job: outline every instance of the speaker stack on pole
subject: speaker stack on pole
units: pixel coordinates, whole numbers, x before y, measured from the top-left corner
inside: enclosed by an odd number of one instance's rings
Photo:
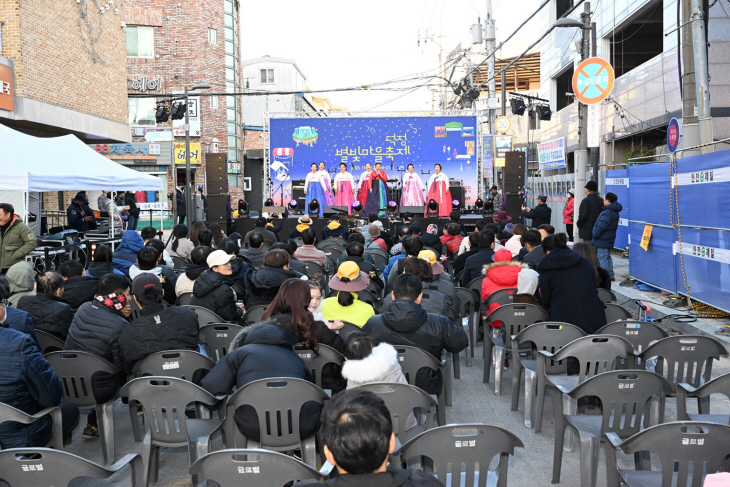
[[[506,211],[508,215],[512,217],[511,223],[524,223],[521,208],[524,203],[524,201],[520,192],[524,189],[525,181],[526,153],[521,151],[511,151],[505,153],[505,167],[503,168],[504,188],[504,195],[506,198]]]
[[[227,161],[227,153],[206,153],[206,161],[207,205],[208,206],[207,221],[218,223],[223,229],[227,228],[227,208],[228,182],[226,165]]]

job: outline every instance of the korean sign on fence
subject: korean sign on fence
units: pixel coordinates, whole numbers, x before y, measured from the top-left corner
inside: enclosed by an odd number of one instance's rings
[[[565,138],[562,137],[557,139],[547,141],[538,144],[538,152],[539,170],[546,170],[557,169],[566,167],[565,145]]]

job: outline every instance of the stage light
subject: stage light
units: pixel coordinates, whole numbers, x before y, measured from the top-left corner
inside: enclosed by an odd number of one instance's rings
[[[452,209],[457,210],[459,210],[461,207],[461,203],[458,199],[454,199],[453,201],[452,199]]]
[[[319,210],[320,206],[318,201],[315,199],[309,203],[308,208],[308,212],[310,217],[314,217],[319,216]]]
[[[478,209],[482,209],[484,206],[484,202],[481,198],[477,198],[477,199],[475,202],[475,207]]]
[[[519,116],[523,115],[526,109],[526,106],[522,98],[511,98],[510,101],[511,109],[512,113]]]
[[[538,119],[544,121],[550,121],[551,119],[552,112],[549,106],[547,105],[538,105],[536,108]]]
[[[291,199],[287,206],[289,210],[290,214],[297,215],[302,213],[301,209],[300,209],[298,201],[295,199]]]
[[[386,213],[390,216],[394,216],[395,214],[398,210],[398,204],[394,201],[389,201],[386,208]]]
[[[272,198],[269,198],[265,201],[264,206],[275,206],[274,201]]]
[[[427,216],[430,217],[437,217],[439,212],[439,204],[434,199],[430,199],[428,203],[427,208]]]
[[[352,215],[357,216],[361,216],[364,208],[361,202],[357,200],[356,200],[351,204],[352,210]]]

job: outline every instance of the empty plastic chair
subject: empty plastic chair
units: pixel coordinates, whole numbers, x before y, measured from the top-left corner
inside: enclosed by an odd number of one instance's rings
[[[554,353],[567,344],[578,338],[585,336],[585,332],[572,324],[552,322],[542,322],[528,326],[511,339],[513,361],[512,382],[512,399],[511,410],[515,412],[518,408],[520,384],[520,378],[524,369],[525,381],[525,407],[524,426],[530,428],[532,425],[532,417],[537,386],[537,359],[534,354],[542,350]],[[550,361],[546,365],[546,372],[550,374],[561,374],[566,372],[567,361],[556,362]],[[519,356],[519,349],[525,350],[529,343],[530,352],[524,357]]]
[[[242,322],[246,324],[251,324],[259,322],[263,319],[263,316],[268,308],[268,306],[259,305],[246,310],[245,314],[243,315]]]
[[[420,467],[426,471],[434,474],[444,486],[474,486],[478,466],[479,486],[507,487],[508,457],[514,454],[514,449],[525,447],[520,439],[512,433],[502,428],[480,424],[460,424],[439,427],[424,432],[403,445],[398,454],[402,463],[418,457],[418,461],[425,456],[432,461],[432,468],[427,464]],[[500,457],[496,470],[489,470],[489,465],[496,456]],[[462,465],[466,466],[462,473]]]
[[[404,375],[409,384],[416,386],[416,378],[418,370],[422,368],[429,368],[436,371],[446,368],[446,361],[440,361],[427,352],[416,347],[400,345],[393,345],[397,352],[399,361]],[[446,402],[446,392],[450,387],[451,378],[449,373],[442,373],[444,386],[441,392],[437,396],[438,409],[437,414],[439,426],[446,424],[445,412]]]
[[[44,448],[24,448],[22,449],[11,449],[0,452],[0,479],[8,483],[13,487],[54,487],[67,486],[74,479],[78,477],[85,477],[103,480],[108,480],[126,466],[130,466],[131,470],[132,487],[146,487],[143,475],[144,467],[142,459],[139,454],[128,454],[110,467],[104,467],[81,457],[62,451]]]
[[[0,425],[5,422],[11,421],[26,425],[32,424],[48,416],[52,417],[53,425],[52,424],[53,431],[51,441],[51,445],[54,449],[63,450],[62,414],[59,407],[52,407],[46,408],[33,415],[28,414],[18,409],[4,403],[0,403]]]
[[[608,479],[608,485],[626,485],[630,487],[702,487],[706,474],[723,471],[725,459],[730,453],[730,426],[703,422],[669,422],[643,430],[623,441],[614,433],[607,433],[606,456]],[[619,450],[628,455],[648,451],[655,453],[661,463],[661,471],[627,470],[618,468],[615,453]]]
[[[204,348],[209,357],[217,361],[228,353],[230,344],[233,339],[244,327],[238,325],[223,323],[213,323],[201,327],[199,333],[199,342]]]
[[[637,368],[637,360],[638,354],[654,342],[658,341],[668,336],[667,332],[656,324],[648,322],[633,320],[620,320],[608,324],[597,331],[595,335],[607,334],[620,336],[628,340],[634,348],[634,354],[630,359],[626,361],[626,368],[631,369]]]
[[[310,349],[307,345],[300,343],[294,345],[294,351],[302,360],[311,373],[316,385],[323,389],[322,380],[322,373],[325,366],[331,363],[341,367],[344,362],[344,358],[341,353],[331,347],[324,344],[318,344],[318,352],[316,353]]]
[[[482,282],[486,275],[482,275],[470,281],[464,288],[468,289],[474,293],[481,302],[481,292]]]
[[[171,256],[173,263],[175,269],[186,269],[189,264],[189,261],[185,259],[178,256]]]
[[[469,325],[468,336],[470,337],[469,352],[467,355],[467,366],[471,368],[471,360],[474,356],[475,345],[477,337],[479,320],[480,300],[472,291],[466,288],[456,287],[456,291],[460,304],[459,314],[463,318],[467,317]],[[457,283],[461,281],[457,279]]]
[[[715,378],[695,388],[689,384],[683,383],[679,383],[676,388],[677,404],[677,419],[683,421],[695,421],[714,422],[722,424],[730,424],[730,414],[711,414],[709,400],[705,410],[706,413],[693,414],[688,412],[687,407],[687,399],[691,397],[696,398],[710,397],[711,394],[722,394],[726,399],[730,399],[730,373]]]
[[[322,474],[315,469],[296,459],[280,453],[261,449],[227,449],[208,454],[198,459],[190,468],[190,475],[196,475],[203,481],[209,480],[214,481],[221,487],[242,487],[283,486],[293,481],[318,480],[322,478]]]
[[[326,281],[327,274],[325,269],[317,263],[313,262],[306,261],[305,263],[307,275],[310,279],[314,280],[319,283],[323,288]]]
[[[185,307],[191,309],[196,312],[198,317],[199,327],[203,326],[210,323],[223,323],[228,322],[222,318],[214,312],[205,308],[195,305],[185,305]]]
[[[56,336],[42,330],[37,330],[36,328],[35,332],[38,338],[41,348],[41,353],[44,354],[55,351],[59,351],[64,349],[65,342]]]
[[[205,374],[212,369],[215,363],[212,359],[195,351],[189,350],[170,350],[152,353],[135,364],[132,371],[133,376],[138,377],[150,376],[167,377],[174,377],[193,382],[199,381]]]
[[[390,257],[388,253],[380,249],[373,249],[371,248],[366,250],[369,252],[373,259],[376,268],[380,273],[388,265]]]
[[[611,290],[603,288],[597,288],[597,293],[600,300],[604,303],[615,303],[617,300],[616,295]]]
[[[664,421],[665,396],[672,390],[670,384],[662,377],[652,372],[636,370],[606,372],[592,377],[577,386],[566,395],[576,401],[583,397],[597,397],[600,402],[602,415],[563,414],[563,402],[558,393],[553,395],[555,414],[555,439],[552,483],[559,483],[566,426],[578,432],[580,451],[580,486],[585,487],[595,487],[597,479],[598,459],[601,440],[606,433],[613,433],[623,440],[644,429]],[[641,456],[637,455],[635,461],[639,467],[644,468]]]
[[[633,319],[632,313],[619,305],[612,303],[604,303],[604,309],[606,316],[606,322],[610,323],[621,320],[628,320]]]

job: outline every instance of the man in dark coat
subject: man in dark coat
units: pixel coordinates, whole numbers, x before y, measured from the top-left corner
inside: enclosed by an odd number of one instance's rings
[[[74,310],[78,309],[82,304],[92,301],[97,292],[98,279],[89,277],[84,275],[84,266],[79,261],[71,259],[60,266],[60,271],[64,281],[64,292],[63,299]]]
[[[236,257],[232,256],[221,250],[217,250],[208,255],[206,261],[210,269],[204,272],[194,281],[191,304],[205,308],[219,315],[222,319],[237,324],[243,313],[243,304],[237,301],[243,300],[244,296],[237,296],[235,292],[231,287],[232,262]]]
[[[45,331],[65,341],[70,326],[74,316],[74,311],[69,305],[61,300],[64,292],[64,280],[60,274],[54,271],[48,271],[39,275],[37,279],[37,293],[33,295],[27,295],[20,298],[18,308],[27,312],[31,316],[35,329]]]
[[[522,207],[522,213],[524,217],[532,220],[531,227],[536,228],[544,224],[550,224],[551,218],[551,209],[547,205],[547,196],[541,195],[538,198],[538,204],[535,208],[531,209],[525,206]]]
[[[371,263],[364,260],[364,254],[365,250],[363,245],[358,242],[353,242],[347,245],[346,252],[347,256],[345,261],[355,262],[361,271],[366,273],[370,277],[371,281],[378,285],[383,290],[384,284],[378,275],[376,267]],[[339,267],[339,263],[335,269],[335,274]]]
[[[184,192],[185,188],[185,184],[180,183],[175,191],[176,214],[177,218],[177,225],[184,224],[187,215],[186,200]]]
[[[297,259],[293,257],[294,252],[298,249],[297,244],[291,239],[285,238],[273,246],[270,250],[280,249],[285,250],[289,253],[290,258],[289,263],[289,269],[295,271],[305,276],[307,273],[306,263]]]
[[[603,208],[603,201],[597,193],[598,187],[596,181],[588,181],[585,187],[587,196],[582,200],[579,209],[579,215],[576,223],[579,233],[579,239],[587,243],[591,243],[593,234],[593,228]]]
[[[440,360],[443,352],[458,353],[468,346],[468,337],[461,326],[455,326],[448,317],[427,313],[420,304],[422,297],[422,282],[417,276],[410,274],[402,274],[395,279],[392,295],[394,301],[387,305],[383,313],[370,318],[363,328],[363,332],[371,336],[378,343],[386,342],[395,345],[405,345],[418,347]],[[415,385],[430,394],[441,394],[443,386],[441,370],[424,369],[418,370]]]
[[[521,240],[523,247],[526,251],[526,252],[521,261],[524,263],[529,265],[533,270],[537,270],[541,261],[543,260],[546,255],[541,245],[542,239],[540,232],[535,230],[528,230],[522,235]]]
[[[465,287],[474,279],[482,275],[483,266],[493,263],[494,250],[494,244],[495,234],[490,230],[484,230],[479,233],[477,243],[479,250],[476,254],[466,259],[464,269],[461,280],[461,286]]]
[[[277,241],[276,235],[271,231],[267,229],[267,220],[263,217],[259,217],[256,221],[254,229],[250,231],[244,236],[243,241],[244,248],[247,249],[251,248],[250,240],[250,236],[256,233],[260,233],[264,238],[264,246],[269,248],[274,245]]]
[[[89,229],[89,223],[94,217],[86,213],[83,207],[89,204],[85,194],[81,192],[77,193],[72,202],[67,209],[67,216],[68,226],[72,229],[76,230],[79,232],[87,232]]]
[[[240,250],[239,255],[245,258],[245,259],[254,269],[258,269],[263,265],[263,261],[267,251],[264,248],[265,238],[263,234],[257,231],[252,233],[250,231],[247,235],[248,248]]]
[[[238,257],[231,261],[231,280],[235,283],[239,285],[241,289],[245,289],[245,277],[249,269],[249,265],[241,258]],[[238,244],[233,239],[227,238],[222,240],[217,244],[217,249],[225,251],[228,255],[237,256],[240,250]]]
[[[614,245],[620,218],[620,213],[624,207],[617,200],[617,195],[610,193],[606,193],[604,201],[605,205],[603,210],[593,228],[592,238],[592,243],[597,249],[597,255],[600,265],[600,267],[608,271],[611,281],[615,280],[611,255],[611,250]]]
[[[330,219],[328,223],[322,231],[323,240],[330,238],[338,237],[347,240],[349,234],[348,230],[346,226],[341,224],[340,217],[339,215],[335,214]]]
[[[292,270],[288,269],[289,261],[289,253],[279,249],[275,249],[269,251],[266,255],[263,264],[260,269],[250,269],[246,276],[246,306],[249,309],[255,306],[267,305],[271,303],[278,293],[280,287],[286,279],[295,278],[301,278],[302,274]]]
[[[79,410],[75,404],[61,401],[63,395],[61,382],[53,369],[43,356],[35,340],[27,334],[11,329],[6,322],[7,291],[0,286],[0,359],[3,365],[0,369],[0,402],[13,407],[31,415],[35,414],[46,408],[59,406],[61,410],[63,439],[65,444],[71,443],[71,435],[79,420]],[[53,429],[60,425],[54,425],[50,415],[29,425],[24,425],[14,422],[6,422],[0,425],[0,449],[35,447],[44,447],[51,440]]]
[[[469,244],[469,249],[456,257],[454,261],[454,275],[458,275],[464,269],[467,259],[479,251],[478,246],[478,232],[473,232],[468,236]]]
[[[197,314],[190,309],[178,306],[172,306],[165,308],[162,303],[163,297],[163,287],[158,277],[152,274],[144,273],[135,278],[132,284],[132,297],[140,309],[140,317],[132,321],[122,329],[118,339],[119,353],[123,371],[127,374],[131,373],[135,364],[149,355],[156,352],[170,350],[189,350],[198,351],[198,321]]]

